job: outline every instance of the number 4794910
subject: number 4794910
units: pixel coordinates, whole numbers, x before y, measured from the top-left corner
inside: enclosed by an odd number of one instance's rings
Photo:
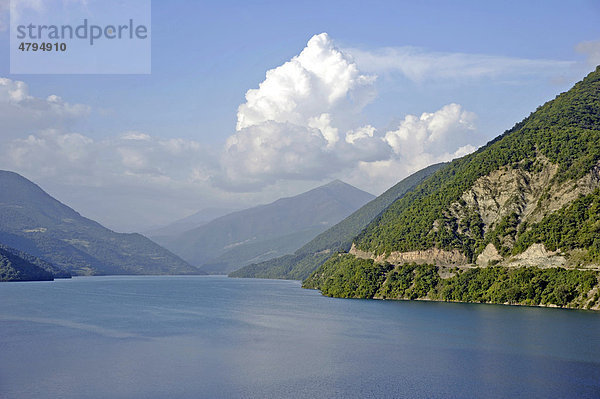
[[[67,48],[66,43],[49,43],[51,42],[35,43],[36,42],[31,43],[21,42],[18,49],[22,51],[57,51],[64,52]]]

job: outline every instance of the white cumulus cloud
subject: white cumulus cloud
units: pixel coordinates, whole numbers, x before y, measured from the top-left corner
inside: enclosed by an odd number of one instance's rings
[[[408,159],[416,154],[428,153],[436,156],[444,153],[456,143],[464,142],[469,139],[469,132],[475,129],[474,123],[476,118],[475,114],[464,110],[460,105],[452,103],[443,107],[438,111],[431,113],[424,112],[419,116],[407,115],[399,125],[397,129],[386,133],[385,140],[393,149],[396,154]]]
[[[289,123],[306,126],[310,118],[318,118],[321,114],[354,104],[361,106],[366,99],[352,96],[364,88],[371,86],[376,77],[362,74],[349,57],[334,46],[333,42],[325,32],[311,38],[301,53],[282,65],[267,72],[265,80],[255,89],[248,90],[245,103],[238,107],[236,130],[270,121]]]
[[[255,89],[248,90],[245,102],[238,107],[236,131],[227,141],[222,158],[223,172],[216,184],[243,189],[256,189],[283,179],[321,179],[355,164],[359,159],[373,157],[373,151],[388,152],[382,140],[372,135],[361,136],[361,146],[352,147],[355,141],[339,140],[345,135],[344,128],[373,97],[373,83],[377,77],[361,73],[351,58],[337,48],[325,32],[311,38],[301,53],[279,67],[267,71],[265,80]],[[367,138],[379,142],[375,144],[366,144]]]
[[[475,115],[456,104],[450,104],[434,112],[406,116],[396,129],[389,131],[380,131],[372,125],[355,123],[356,117],[367,103],[373,99],[376,76],[362,72],[352,56],[336,47],[329,36],[324,33],[312,37],[303,50],[289,61],[267,72],[265,80],[246,94],[246,102],[239,106],[236,133],[228,138],[221,160],[222,172],[215,177],[215,184],[232,189],[253,191],[281,180],[318,180],[349,175],[368,177],[383,173],[385,165],[394,165],[387,172],[386,182],[406,176],[405,171],[441,160],[447,160],[472,149]]]
[[[389,146],[391,154],[388,158],[370,159],[363,159],[348,174],[348,181],[373,192],[380,192],[393,185],[406,176],[435,163],[444,162],[464,156],[476,150],[475,146],[469,143],[478,141],[475,127],[476,115],[463,109],[460,105],[451,103],[434,112],[425,112],[420,115],[408,115],[401,121],[395,129],[385,132],[383,140]],[[357,136],[369,135],[373,132],[372,128],[362,132],[358,131],[349,133],[347,138],[353,139]]]
[[[271,183],[280,179],[310,179],[322,173],[322,168],[330,159],[327,149],[327,141],[318,129],[286,123],[270,121],[246,128],[227,139],[222,160],[226,175],[227,186],[241,188],[261,186],[266,182]]]

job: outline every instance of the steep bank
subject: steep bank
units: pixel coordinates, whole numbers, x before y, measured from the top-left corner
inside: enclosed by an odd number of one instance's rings
[[[371,259],[361,259],[348,254],[341,254],[330,259],[303,283],[303,288],[320,289],[325,296],[345,298],[427,300],[560,307],[581,309],[600,310],[600,272],[596,270],[567,269],[558,267],[549,268],[527,267],[510,268],[498,266],[484,268],[472,266],[462,267],[447,267],[416,263],[397,265],[376,263]]]
[[[474,153],[454,161],[430,177],[412,191],[392,204],[354,239],[350,254],[332,257],[304,283],[306,287],[321,288],[326,295],[353,297],[381,297],[433,299],[597,308],[597,277],[600,261],[600,67],[571,89],[540,107],[527,118]],[[401,274],[407,273],[408,267],[413,274],[427,271],[429,286],[417,278],[405,280],[423,289],[409,294],[404,290],[384,288]],[[536,280],[541,285],[521,285],[520,279]],[[465,285],[474,287],[475,296],[461,292]],[[512,295],[494,294],[503,290],[514,291]]]

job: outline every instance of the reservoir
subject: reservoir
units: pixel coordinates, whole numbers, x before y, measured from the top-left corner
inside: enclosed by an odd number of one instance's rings
[[[80,277],[52,282],[0,284],[0,397],[4,399],[67,398],[373,398],[600,398],[600,312],[493,305],[397,301],[353,300],[322,297],[318,291],[301,289],[299,282],[291,281],[228,278],[220,276],[165,276],[153,277],[114,276],[110,277]]]

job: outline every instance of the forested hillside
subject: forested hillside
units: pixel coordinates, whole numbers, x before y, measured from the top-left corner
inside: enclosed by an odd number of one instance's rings
[[[557,194],[576,191],[590,195],[586,201],[592,201],[597,194],[600,153],[600,69],[597,69],[572,89],[540,107],[526,119],[474,153],[457,160],[438,172],[412,192],[394,203],[356,238],[355,242],[358,249],[372,252],[377,255],[428,249],[434,247],[447,250],[457,249],[473,263],[488,243],[498,244],[500,253],[518,253],[537,241],[551,247],[556,246],[551,237],[528,232],[538,223],[546,224],[548,220],[539,220],[560,203],[561,212],[567,212],[572,202]],[[480,207],[486,199],[471,190],[479,180],[499,171],[524,180],[513,196],[500,205],[494,219],[490,219]],[[534,205],[527,197],[528,190],[537,185],[536,180],[543,180]],[[580,240],[567,241],[557,238],[565,243],[563,250],[578,248]],[[589,260],[593,260],[596,247],[582,244],[590,253]],[[571,234],[581,234],[573,229],[566,229]],[[596,217],[588,213],[586,220]],[[499,178],[494,182],[504,183]],[[519,245],[513,245],[519,239]]]
[[[348,255],[334,256],[305,283],[307,287],[320,288],[328,295],[357,297],[370,296],[542,304],[597,308],[598,273],[600,258],[600,66],[571,89],[540,107],[527,118],[474,153],[452,162],[389,207],[356,237]],[[415,277],[423,273],[432,276],[421,291],[411,291],[383,288],[398,278],[398,273]],[[514,291],[511,298],[482,291],[472,295],[455,285],[478,285],[482,290],[499,289],[498,284]],[[541,284],[530,286],[516,282],[527,276]],[[414,268],[408,273],[405,264],[430,264],[431,268]],[[563,291],[569,293],[564,300],[557,299]],[[421,284],[418,278],[409,284]]]
[[[0,281],[51,281],[55,278],[71,278],[70,273],[51,264],[41,259],[21,251],[0,244]]]

